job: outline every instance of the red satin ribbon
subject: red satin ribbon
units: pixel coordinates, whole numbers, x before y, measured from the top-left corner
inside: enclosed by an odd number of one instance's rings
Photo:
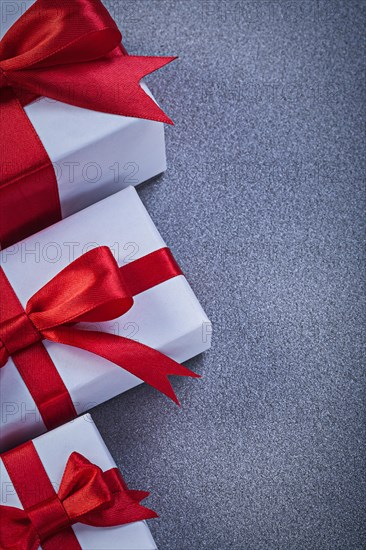
[[[0,156],[3,160],[0,167],[0,243],[3,248],[61,219],[61,213],[56,176],[49,157],[23,109],[25,105],[40,95],[80,107],[103,112],[170,123],[172,122],[138,84],[142,78],[172,61],[174,57],[149,57],[129,56],[121,44],[122,35],[100,0],[38,0],[11,28],[0,43]]]
[[[98,323],[118,318],[133,306],[133,296],[181,274],[180,269],[168,248],[160,249],[120,268],[108,247],[99,247],[88,252],[77,259],[64,269],[30,298],[24,310],[4,273],[0,268],[0,290],[1,296],[0,319],[0,368],[5,365],[11,356],[35,402],[47,428],[51,429],[75,417],[76,413],[69,394],[56,368],[41,341],[47,340],[83,349],[107,359],[143,380],[178,403],[177,398],[168,379],[169,375],[197,377],[199,376],[156,350],[130,339],[107,333],[81,329],[76,323],[85,322]]]
[[[104,472],[79,453],[73,452],[68,460],[57,494],[32,442],[29,442],[1,456],[24,510],[6,506],[0,506],[1,525],[0,530],[0,548],[4,550],[37,550],[40,544],[44,550],[82,550],[71,526],[76,523],[99,527],[111,527],[157,517],[155,512],[139,504],[150,493],[129,490],[117,468]]]

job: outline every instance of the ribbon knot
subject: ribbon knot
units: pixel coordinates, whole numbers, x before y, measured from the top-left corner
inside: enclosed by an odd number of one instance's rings
[[[71,525],[71,521],[58,495],[56,493],[54,496],[27,509],[27,514],[30,521],[38,535],[41,543],[50,537],[55,533],[59,532]]]
[[[42,340],[42,337],[40,333],[33,324],[26,312],[24,311],[9,319],[6,319],[0,323],[0,367],[5,365],[9,356],[12,356],[18,352]]]

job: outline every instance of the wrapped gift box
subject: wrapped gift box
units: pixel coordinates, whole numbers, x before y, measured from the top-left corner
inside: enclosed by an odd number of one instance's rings
[[[132,262],[166,246],[155,226],[133,187],[130,187],[0,252],[0,264],[23,307],[38,290],[70,263],[91,248],[106,245],[112,250],[119,266]],[[98,324],[98,329],[136,340],[161,352],[181,363],[210,348],[211,334],[211,325],[185,277],[181,274],[135,296],[132,308],[117,320]],[[44,346],[66,385],[78,414],[82,414],[92,407],[139,384],[141,380],[115,365],[98,356],[77,348],[44,341]],[[11,358],[0,371],[0,395],[2,412],[0,420],[0,436],[2,449],[6,449],[45,431],[45,426],[38,413],[36,405],[12,360]]]
[[[62,217],[66,217],[130,185],[137,185],[160,174],[166,170],[165,142],[163,123],[144,119],[119,116],[80,108],[47,98],[40,98],[25,107],[25,111],[42,142],[54,166],[57,181]],[[12,25],[36,0],[21,1],[16,0],[11,2],[4,2],[0,30],[0,39]],[[142,88],[152,97],[146,85],[142,82]],[[19,208],[19,218],[23,209]],[[2,162],[8,162],[5,157]]]
[[[6,467],[13,472],[15,461],[22,460],[24,454],[23,468],[26,481],[26,488],[22,487],[26,498],[38,499],[41,503],[46,490],[42,485],[42,476],[36,477],[33,471],[25,471],[29,464],[29,451],[34,459],[34,449],[44,468],[46,474],[54,489],[55,493],[59,492],[66,465],[72,453],[78,453],[105,472],[117,467],[92,420],[90,415],[85,415],[65,425],[35,439],[21,448],[17,448],[4,455],[0,455],[1,502],[2,506],[24,509],[21,500],[21,496],[16,492],[17,483],[9,473]],[[157,549],[145,520],[131,523],[109,527],[98,527],[76,523],[71,527],[81,548],[87,550],[150,550]],[[1,514],[2,519],[0,529],[10,528],[5,523],[5,515]],[[66,541],[62,548],[70,548]],[[61,548],[59,540],[55,547]],[[34,448],[28,449],[33,444]]]

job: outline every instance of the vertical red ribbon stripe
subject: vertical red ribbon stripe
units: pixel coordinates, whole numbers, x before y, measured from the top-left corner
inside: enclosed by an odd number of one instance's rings
[[[32,441],[2,455],[3,462],[12,482],[23,507],[30,517],[33,517],[34,524],[37,525],[37,520],[35,516],[37,506],[40,502],[49,501],[50,503],[57,502],[55,490],[47,474]],[[58,533],[53,535],[51,539],[42,543],[43,550],[81,550],[81,547],[73,530],[71,525]],[[49,515],[48,521],[51,525],[57,513],[53,514],[52,505],[48,510]],[[42,533],[39,533],[41,539],[43,538]]]
[[[1,248],[4,248],[43,228],[53,224],[61,219],[61,208],[56,177],[52,163],[41,141],[12,89],[8,87],[0,90],[0,236]]]
[[[31,395],[36,405],[48,431],[75,418],[77,414],[69,393],[62,379],[54,365],[42,342],[38,341],[12,355],[12,359]],[[8,319],[24,315],[24,309],[9,282],[3,270],[0,267],[0,291],[1,295],[0,314],[0,324]],[[29,336],[32,329],[30,320],[25,316],[28,326],[19,327],[18,338],[23,338],[22,329],[26,332],[25,337]]]

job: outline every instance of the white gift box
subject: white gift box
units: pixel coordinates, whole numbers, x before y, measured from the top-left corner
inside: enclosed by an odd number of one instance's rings
[[[117,116],[76,107],[46,98],[41,98],[25,107],[26,112],[42,142],[54,166],[57,181],[63,219],[68,216],[130,185],[137,185],[160,174],[166,170],[166,161],[164,131],[163,123],[136,118]],[[36,0],[16,1],[0,3],[0,39],[19,17],[33,4]],[[147,86],[142,84],[143,89],[151,96]]]
[[[24,308],[29,298],[72,261],[91,248],[102,245],[110,246],[120,267],[166,246],[155,226],[133,187],[124,190],[93,205],[1,252],[0,264]],[[185,277],[180,275],[135,296],[132,308],[117,320],[97,324],[99,329],[137,340],[165,354],[181,363],[208,349],[211,342],[211,325]],[[44,341],[44,345],[52,359],[68,390],[78,414],[82,414],[91,408],[139,384],[141,380],[126,371],[98,356],[77,348]],[[34,401],[13,362],[10,358],[6,365],[0,369],[0,398],[1,402],[0,443],[2,451],[44,432],[45,428]],[[189,378],[188,384],[197,383]]]
[[[104,472],[117,467],[92,419],[90,415],[85,415],[73,421],[33,440],[34,445],[49,478],[54,487],[59,488],[67,461],[73,452],[78,452],[94,464],[100,467]],[[72,526],[74,532],[81,547],[86,550],[153,550],[157,548],[145,520],[120,526],[103,528],[89,526],[78,523]],[[0,455],[1,505],[19,508],[23,508],[6,469]]]

